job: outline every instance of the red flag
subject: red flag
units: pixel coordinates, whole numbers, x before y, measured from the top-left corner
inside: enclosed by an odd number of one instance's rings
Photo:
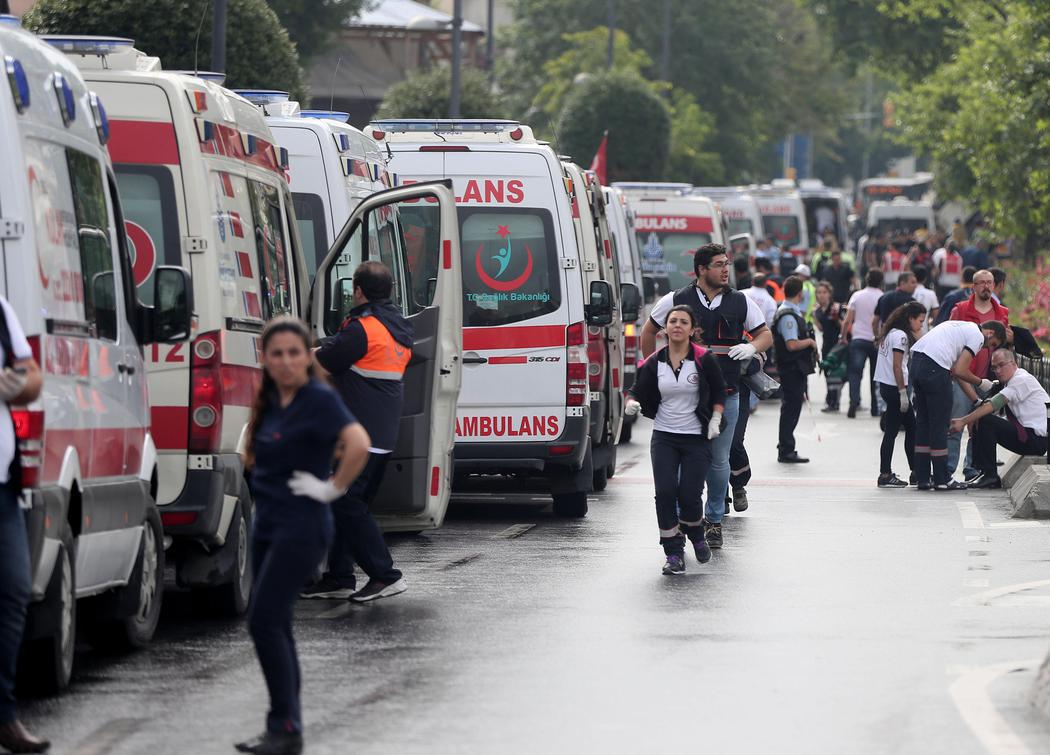
[[[601,142],[590,166],[590,170],[594,172],[597,176],[600,184],[606,185],[607,181],[607,145],[608,131],[606,130],[603,135]]]

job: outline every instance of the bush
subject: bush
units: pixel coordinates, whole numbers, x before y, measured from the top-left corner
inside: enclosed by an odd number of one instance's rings
[[[599,145],[604,131],[608,130],[608,181],[657,180],[663,177],[670,150],[671,120],[667,106],[646,80],[631,72],[614,72],[589,77],[575,86],[567,98],[558,126],[558,147],[584,166],[588,165]]]
[[[137,48],[160,59],[166,70],[194,70],[210,70],[212,5],[205,0],[41,0],[24,17],[23,22],[28,29],[41,34],[53,33],[121,36],[135,39]],[[285,90],[301,101],[305,101],[307,94],[295,47],[275,14],[263,0],[229,0],[227,31],[227,86],[231,88],[269,88]],[[195,40],[200,25],[200,37],[195,49]]]
[[[376,118],[448,118],[451,89],[451,68],[445,64],[428,70],[415,72],[403,81],[390,88],[379,108]],[[460,110],[462,118],[505,118],[505,109],[500,98],[491,91],[487,75],[483,72],[473,68],[463,67],[461,71],[460,92]]]

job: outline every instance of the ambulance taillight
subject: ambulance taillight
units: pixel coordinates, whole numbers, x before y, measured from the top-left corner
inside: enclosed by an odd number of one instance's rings
[[[222,364],[220,332],[214,331],[199,335],[193,345],[191,361],[190,412],[190,429],[188,447],[190,453],[212,454],[218,450],[222,424]]]
[[[605,376],[606,352],[604,329],[600,327],[589,327],[587,343],[588,369],[589,384],[592,391],[599,391],[603,388]]]
[[[11,415],[20,452],[22,475],[21,483],[24,488],[35,487],[39,482],[42,457],[44,426],[44,414],[43,410],[19,409],[11,409]]]
[[[566,334],[567,353],[566,392],[566,406],[578,407],[587,405],[589,399],[588,380],[588,359],[586,341],[586,326],[581,322],[568,326]]]

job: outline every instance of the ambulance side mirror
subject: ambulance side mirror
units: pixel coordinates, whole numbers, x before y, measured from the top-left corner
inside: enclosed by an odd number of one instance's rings
[[[151,318],[151,327],[146,330],[150,341],[156,343],[172,343],[189,340],[191,333],[193,311],[192,290],[189,272],[185,268],[174,266],[161,266],[156,269],[154,279],[154,307],[150,310]]]
[[[656,281],[650,276],[643,276],[643,294],[645,303],[650,303],[654,302],[657,296],[657,288]]]
[[[589,293],[589,302],[585,308],[585,313],[588,326],[606,326],[612,323],[613,317],[613,291],[608,281],[591,281]]]
[[[632,283],[621,283],[621,313],[623,322],[634,322],[638,319],[640,312],[642,303],[641,294],[637,286]]]

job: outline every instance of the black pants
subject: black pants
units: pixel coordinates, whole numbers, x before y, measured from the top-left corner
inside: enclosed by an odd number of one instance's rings
[[[795,451],[795,443],[794,432],[798,423],[807,390],[807,375],[800,370],[793,368],[781,369],[780,376],[782,393],[780,414],[778,451],[780,456],[788,455]]]
[[[908,412],[901,412],[899,391],[895,385],[891,386],[884,383],[878,383],[880,393],[886,405],[884,434],[880,450],[880,473],[886,475],[892,473],[892,459],[897,436],[902,425],[905,430],[905,451],[909,467],[913,472],[915,467],[914,457],[916,424],[914,411],[910,406]]]
[[[730,484],[733,491],[745,488],[751,478],[751,472],[748,454],[744,444],[746,431],[750,412],[750,403],[752,392],[745,382],[741,381],[739,388],[739,414],[734,433],[730,454],[730,467],[731,471]]]
[[[914,459],[914,469],[918,484],[930,484],[932,463],[933,484],[946,484],[950,480],[947,465],[947,440],[953,400],[950,372],[922,353],[915,353],[911,358],[909,374],[914,393],[916,424]]]
[[[1026,429],[1027,439],[1022,441],[1017,427],[1008,420],[1000,417],[990,415],[981,418],[977,424],[973,439],[973,463],[983,474],[992,477],[997,477],[996,446],[998,445],[1021,455],[1038,455],[1045,456],[1047,452],[1047,438],[1036,435],[1032,429]]]
[[[249,628],[270,695],[270,708],[267,718],[267,730],[271,732],[302,732],[300,697],[301,680],[292,627],[294,608],[300,592],[314,574],[331,541],[331,525],[319,518],[315,521],[303,522],[296,532],[270,537],[253,537],[252,563],[255,582],[248,618]]]
[[[666,554],[682,553],[687,535],[692,542],[703,538],[702,519],[702,493],[711,461],[711,443],[703,436],[653,431],[651,439],[651,457],[655,488],[655,500],[661,544]]]
[[[8,484],[0,484],[0,724],[6,724],[16,719],[17,711],[15,692],[16,669],[23,633],[27,608],[31,595],[30,553],[27,534],[25,515],[14,492]]]
[[[371,453],[364,469],[348,490],[347,494],[333,503],[332,508],[335,524],[335,536],[329,555],[327,576],[348,587],[355,586],[354,566],[356,561],[369,578],[389,585],[401,578],[402,573],[394,567],[392,557],[377,522],[369,509],[379,489],[390,455]]]

